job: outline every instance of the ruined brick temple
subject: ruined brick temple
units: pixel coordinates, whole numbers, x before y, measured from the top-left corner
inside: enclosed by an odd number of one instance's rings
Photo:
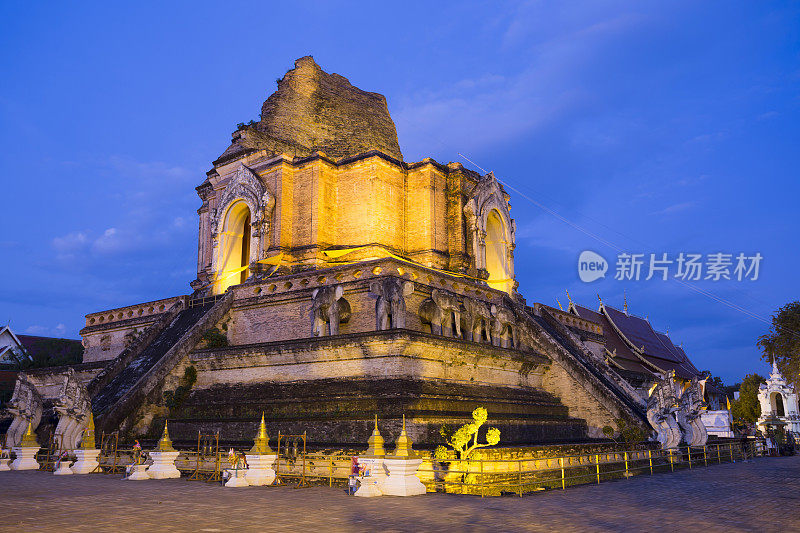
[[[574,442],[602,436],[603,426],[616,427],[619,420],[646,427],[644,396],[591,348],[604,339],[603,323],[586,313],[561,313],[544,305],[528,305],[516,288],[514,260],[515,228],[507,192],[491,173],[481,176],[458,163],[404,162],[384,96],[356,88],[341,76],[324,72],[311,57],[303,57],[278,83],[278,89],[264,102],[259,121],[240,125],[197,189],[200,198],[197,278],[191,282],[192,293],[88,314],[83,331],[84,362],[73,371],[86,384],[99,431],[120,429],[130,435],[154,434],[169,417],[172,439],[192,441],[200,429],[232,442],[251,440],[255,421],[264,411],[271,434],[307,432],[309,444],[352,445],[366,442],[375,413],[388,440],[397,435],[402,414],[407,416],[410,437],[419,445],[435,445],[441,424],[462,425],[476,406],[486,406],[504,444]],[[37,388],[54,377],[29,375]]]

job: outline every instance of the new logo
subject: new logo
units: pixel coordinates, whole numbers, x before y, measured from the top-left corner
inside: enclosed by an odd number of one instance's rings
[[[578,262],[578,273],[581,281],[588,283],[604,277],[608,269],[608,263],[602,256],[592,251],[586,250],[580,254]]]

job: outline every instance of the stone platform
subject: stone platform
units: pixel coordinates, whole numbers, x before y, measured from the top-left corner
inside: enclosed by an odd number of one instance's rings
[[[338,447],[363,446],[372,432],[374,414],[379,416],[381,433],[391,442],[400,432],[402,414],[407,416],[409,437],[418,445],[433,447],[441,443],[440,428],[445,423],[452,429],[471,420],[471,412],[478,406],[486,407],[491,415],[488,425],[501,429],[504,444],[559,442],[574,442],[586,439],[586,422],[568,417],[568,409],[550,394],[532,387],[517,388],[423,380],[399,379],[370,380],[329,379],[310,382],[242,385],[220,385],[194,391],[179,411],[171,416],[170,429],[173,439],[184,442],[196,441],[197,432],[219,433],[222,441],[247,442],[252,439],[255,423],[261,412],[265,413],[270,434],[275,439],[279,431],[285,434],[300,434],[307,431],[309,445]]]

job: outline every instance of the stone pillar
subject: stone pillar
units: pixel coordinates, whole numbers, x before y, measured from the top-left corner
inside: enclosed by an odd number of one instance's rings
[[[57,462],[57,466],[54,471],[54,475],[72,475],[73,473],[70,467],[72,463],[71,459],[65,456]]]
[[[9,467],[13,470],[28,470],[39,469],[39,465],[35,458],[36,453],[39,451],[40,447],[33,433],[31,424],[29,421],[27,430],[19,446],[13,448],[16,457]]]
[[[273,453],[268,443],[269,439],[265,425],[263,412],[258,432],[254,442],[254,445],[246,456],[248,467],[245,478],[250,486],[257,486],[270,485],[275,481],[276,473],[272,466],[277,459],[277,455]]]
[[[99,469],[99,465],[98,458],[100,454],[100,450],[96,449],[95,436],[95,428],[93,418],[93,414],[89,412],[89,421],[87,427],[84,431],[79,448],[74,451],[78,460],[72,465],[71,469],[74,474],[87,474]]]
[[[383,463],[388,471],[388,476],[380,488],[383,495],[406,496],[421,495],[426,493],[426,488],[416,475],[417,470],[422,462],[421,458],[417,457],[413,452],[411,439],[407,436],[404,415],[403,416],[403,424],[401,433],[397,440],[395,453],[385,458]]]
[[[147,465],[143,464],[135,464],[131,466],[129,475],[124,479],[129,480],[146,480],[151,478],[147,471]]]
[[[242,487],[246,487],[250,485],[246,477],[248,469],[228,469],[229,478],[224,486],[231,488]]]
[[[87,474],[93,472],[100,467],[98,459],[101,451],[98,449],[79,449],[74,450],[78,460],[72,465],[71,469],[74,474]]]
[[[154,463],[146,470],[149,477],[153,479],[159,479],[180,478],[180,471],[175,467],[174,463],[180,452],[174,449],[168,434],[168,425],[165,420],[165,428],[161,439],[158,444],[157,448],[149,454]]]
[[[380,488],[386,477],[383,465],[383,461],[385,457],[384,440],[378,429],[377,418],[376,414],[374,431],[368,440],[368,448],[364,454],[360,456],[359,463],[369,468],[371,475],[362,477],[359,489],[355,492],[355,496],[364,497],[373,497],[382,495]]]

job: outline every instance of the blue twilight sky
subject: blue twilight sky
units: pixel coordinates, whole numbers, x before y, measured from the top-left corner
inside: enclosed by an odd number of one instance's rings
[[[8,1],[0,6],[4,28],[0,35],[0,162],[2,169],[0,320],[20,332],[77,338],[85,313],[189,292],[196,271],[197,197],[194,189],[229,142],[236,123],[257,119],[261,104],[296,58],[310,53],[326,71],[340,73],[361,88],[386,94],[406,160],[460,161],[459,152],[516,189],[603,241],[595,240],[510,190],[517,227],[516,269],[521,291],[529,302],[565,303],[565,288],[577,302],[594,307],[598,291],[606,302],[621,308],[625,289],[631,312],[645,317],[683,346],[700,368],[710,369],[730,383],[755,370],[764,371],[755,342],[767,325],[672,281],[615,281],[616,248],[639,253],[762,253],[759,280],[702,282],[698,285],[762,318],[798,296],[798,223],[800,103],[800,6],[795,2],[439,2],[365,3],[233,2],[37,3]],[[607,278],[586,284],[577,275],[577,256],[585,249],[597,251],[611,263]]]

